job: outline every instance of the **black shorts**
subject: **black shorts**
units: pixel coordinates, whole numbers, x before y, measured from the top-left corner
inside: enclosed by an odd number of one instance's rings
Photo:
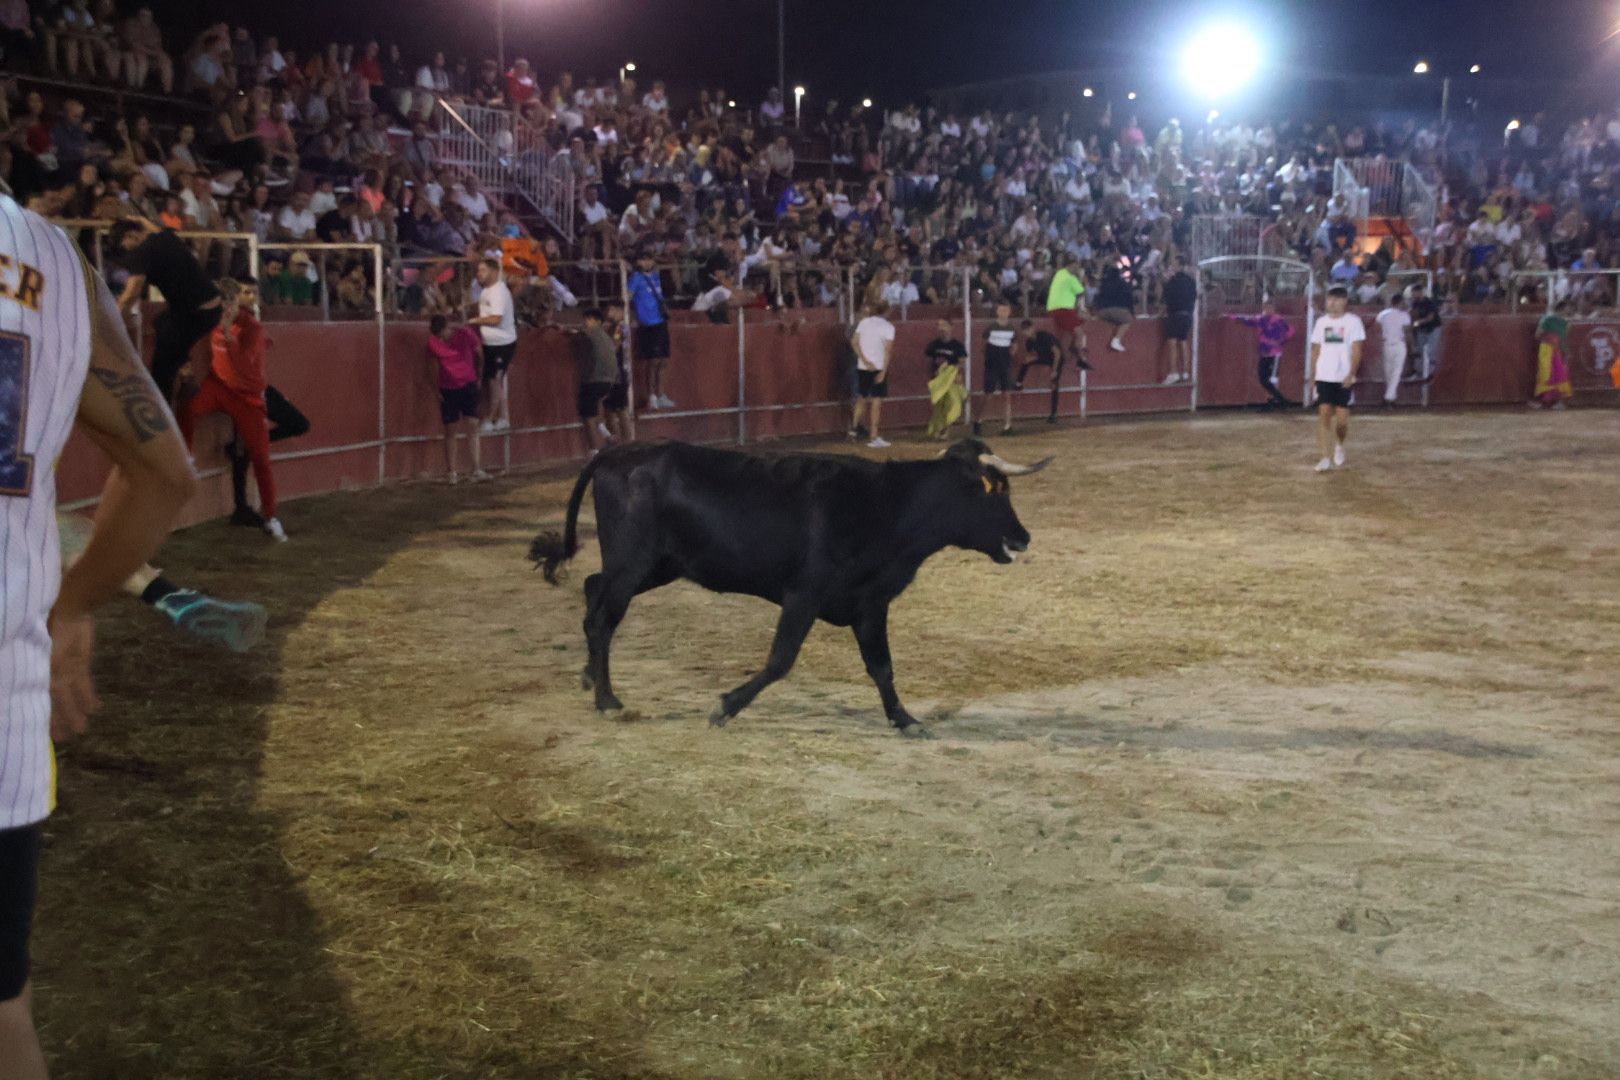
[[[613,391],[616,384],[601,382],[587,382],[580,385],[577,398],[578,414],[582,420],[590,420],[597,417],[602,404]]]
[[[889,397],[889,390],[887,380],[879,381],[880,372],[861,369],[858,372],[858,397],[866,399],[881,399]]]
[[[1172,312],[1166,318],[1165,331],[1167,339],[1177,341],[1186,341],[1190,338],[1193,327],[1193,315],[1188,312]]]
[[[667,359],[670,355],[670,337],[667,323],[637,326],[634,333],[634,342],[637,355],[642,359],[649,360]]]
[[[477,419],[479,415],[480,403],[479,387],[475,382],[464,386],[450,389],[440,388],[440,408],[442,424],[449,426],[464,418]]]
[[[989,394],[1011,391],[1013,383],[1011,371],[1011,355],[1009,350],[1001,349],[987,349],[984,364],[984,393]]]
[[[1349,408],[1353,403],[1353,392],[1352,388],[1345,387],[1342,382],[1317,381],[1315,385],[1318,404],[1344,408]]]
[[[8,1001],[19,996],[28,980],[30,963],[29,942],[37,890],[41,827],[37,824],[0,831],[0,1001]]]
[[[483,345],[483,376],[486,381],[496,375],[505,374],[511,367],[518,345],[514,342],[507,345],[495,346]]]
[[[609,412],[615,413],[627,411],[629,404],[629,395],[628,384],[622,380],[613,384],[612,388],[604,398],[602,404],[604,409]]]

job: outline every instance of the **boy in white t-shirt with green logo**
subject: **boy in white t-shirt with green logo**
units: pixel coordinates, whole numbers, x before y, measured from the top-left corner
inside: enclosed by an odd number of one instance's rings
[[[1319,473],[1343,466],[1346,460],[1344,445],[1348,432],[1350,409],[1366,336],[1364,324],[1359,316],[1347,313],[1348,293],[1344,287],[1334,287],[1327,292],[1327,315],[1317,320],[1310,339],[1310,370],[1315,381],[1319,415],[1318,438],[1322,456],[1315,468]]]

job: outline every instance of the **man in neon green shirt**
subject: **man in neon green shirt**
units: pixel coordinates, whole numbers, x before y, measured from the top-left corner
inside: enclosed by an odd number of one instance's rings
[[[1080,276],[1081,262],[1072,252],[1065,256],[1064,266],[1054,275],[1047,297],[1047,313],[1054,323],[1065,361],[1072,360],[1082,370],[1088,370],[1090,366],[1085,359],[1085,338],[1081,314],[1086,288]],[[1052,383],[1055,396],[1062,370],[1062,362],[1053,370]]]

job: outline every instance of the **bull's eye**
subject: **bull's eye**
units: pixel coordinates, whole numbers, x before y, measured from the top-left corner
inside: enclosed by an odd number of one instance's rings
[[[991,480],[988,476],[981,476],[982,483],[987,494],[993,493],[994,489],[994,486]]]

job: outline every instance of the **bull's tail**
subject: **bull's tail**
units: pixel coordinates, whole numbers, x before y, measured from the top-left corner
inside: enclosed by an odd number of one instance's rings
[[[547,581],[554,585],[559,584],[558,572],[561,566],[573,558],[578,551],[577,530],[578,513],[585,493],[602,458],[599,453],[588,463],[579,476],[568,503],[564,534],[545,532],[536,536],[529,548],[529,557],[543,573]]]

